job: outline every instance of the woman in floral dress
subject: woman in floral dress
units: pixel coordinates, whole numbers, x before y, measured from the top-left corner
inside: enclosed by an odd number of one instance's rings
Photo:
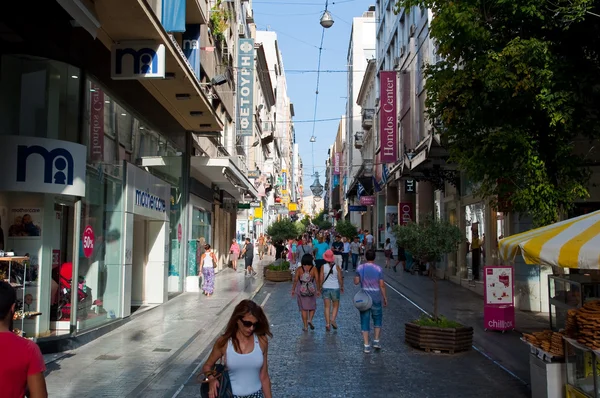
[[[214,292],[214,286],[215,274],[214,270],[217,264],[217,259],[209,244],[205,244],[205,252],[201,255],[199,274],[202,274],[203,278],[202,289],[204,294],[209,298]]]

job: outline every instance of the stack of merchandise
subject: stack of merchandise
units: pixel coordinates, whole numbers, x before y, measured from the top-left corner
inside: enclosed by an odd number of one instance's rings
[[[571,309],[567,311],[567,318],[565,328],[565,335],[570,338],[575,338],[577,337],[578,329],[577,319],[578,311],[577,309]]]
[[[593,350],[597,350],[600,349],[600,301],[591,301],[584,304],[583,307],[577,310],[577,327],[578,331],[577,335],[577,341],[582,344]]]
[[[528,334],[524,333],[523,336],[526,341],[536,347],[556,357],[564,357],[564,352],[563,339],[564,333],[554,332],[548,330],[540,332],[533,332],[532,334]]]

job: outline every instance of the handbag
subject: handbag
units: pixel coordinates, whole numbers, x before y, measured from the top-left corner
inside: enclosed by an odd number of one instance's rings
[[[229,375],[228,370],[225,364],[216,363],[212,368],[206,375],[207,378],[200,380],[201,384],[200,392],[202,398],[209,398],[209,383],[208,376],[213,376],[218,380],[219,384],[216,397],[219,398],[233,398],[234,396],[232,392],[231,383]]]
[[[372,306],[372,299],[370,295],[362,288],[354,295],[353,302],[354,306],[361,312],[369,310]],[[363,274],[361,277],[361,285],[362,287],[362,282],[364,278],[364,266],[363,268]]]

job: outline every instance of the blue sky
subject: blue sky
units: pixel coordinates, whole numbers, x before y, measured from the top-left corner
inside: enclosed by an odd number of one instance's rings
[[[347,84],[346,73],[340,72],[331,73],[321,72],[316,119],[325,119],[336,118],[336,120],[315,123],[314,165],[312,145],[309,141],[312,134],[317,73],[300,71],[317,71],[319,48],[322,31],[319,21],[325,6],[325,0],[255,0],[252,2],[257,29],[278,32],[278,41],[286,72],[289,96],[294,105],[296,139],[304,166],[304,183],[306,188],[313,182],[313,168],[323,176],[328,148],[334,141],[340,116],[345,113]],[[362,15],[374,1],[354,0],[329,1],[329,8],[335,22],[331,28],[325,30],[321,63],[321,71],[345,71],[352,19]],[[324,183],[324,178],[319,179]]]

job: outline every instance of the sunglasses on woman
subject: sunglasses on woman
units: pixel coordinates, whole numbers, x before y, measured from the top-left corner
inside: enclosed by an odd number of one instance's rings
[[[252,323],[254,322],[243,320],[245,319],[240,319],[244,327],[248,328],[253,327],[255,330],[259,323],[258,322]]]

